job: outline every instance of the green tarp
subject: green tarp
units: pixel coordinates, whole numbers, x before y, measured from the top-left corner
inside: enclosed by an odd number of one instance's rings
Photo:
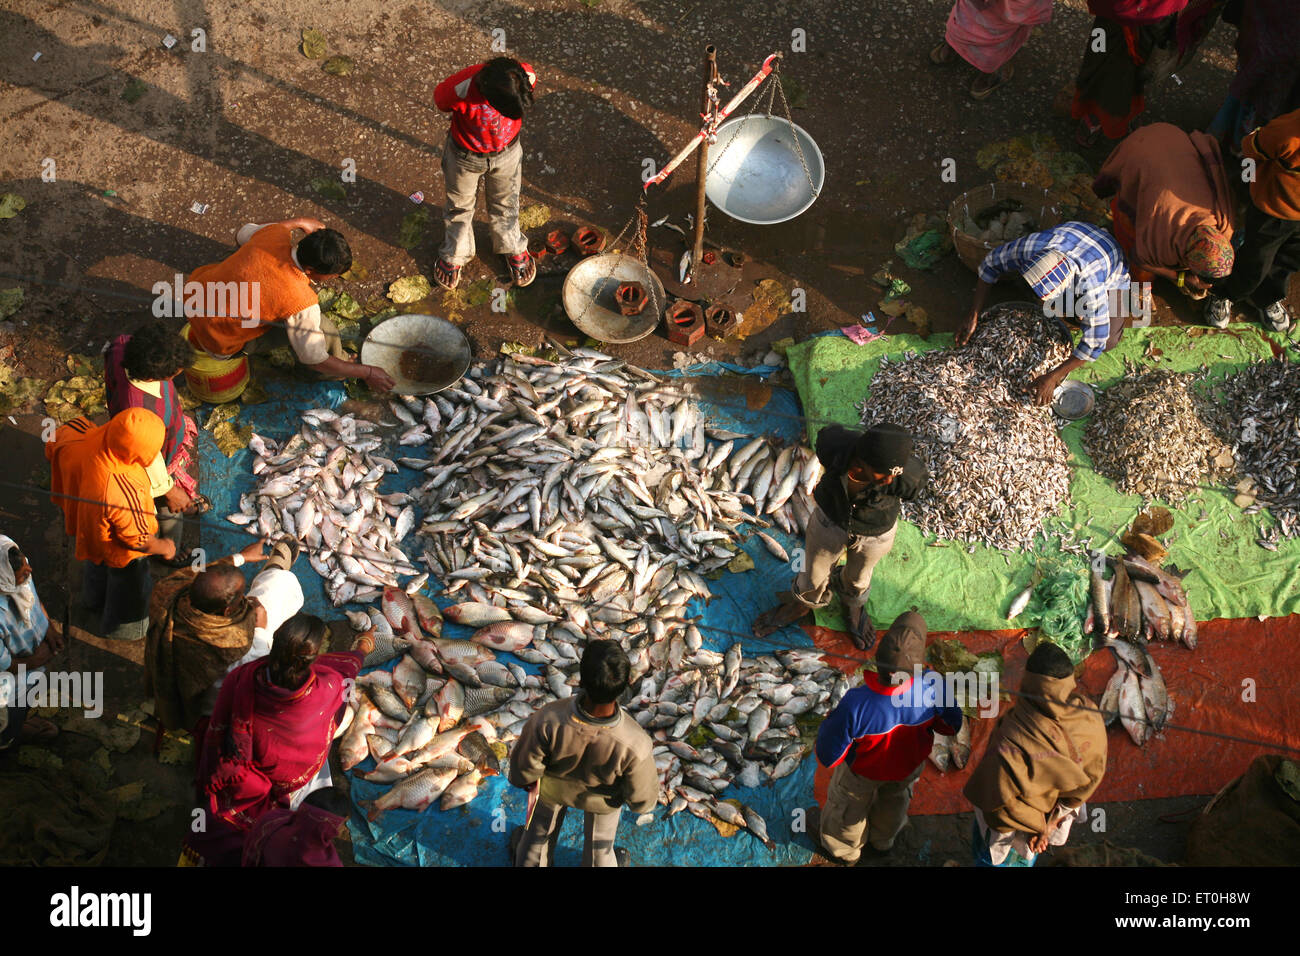
[[[1300,540],[1284,540],[1273,553],[1256,544],[1260,529],[1274,522],[1266,511],[1249,517],[1233,504],[1231,491],[1200,489],[1174,509],[1175,527],[1161,538],[1171,555],[1165,563],[1189,572],[1184,582],[1198,620],[1286,615],[1300,610]],[[964,543],[926,539],[914,525],[902,521],[892,554],[876,568],[869,608],[878,627],[885,627],[898,614],[914,606],[923,613],[931,630],[997,629],[1017,626],[1004,617],[1011,600],[1029,584],[1037,558],[1060,553],[1054,533],[1035,554],[1004,552],[977,545],[971,554]],[[857,427],[860,417],[854,405],[866,396],[882,355],[951,347],[952,335],[935,335],[926,341],[912,335],[891,336],[860,346],[839,335],[814,338],[788,349],[788,359],[808,422],[810,442],[823,425],[835,422]],[[1102,389],[1122,378],[1125,360],[1184,372],[1207,367],[1213,382],[1248,363],[1274,356],[1273,336],[1243,325],[1223,332],[1181,328],[1128,329],[1118,346],[1072,376]],[[1119,494],[1113,483],[1095,472],[1081,442],[1086,420],[1070,424],[1062,433],[1075,464],[1065,513],[1048,523],[1050,533],[1078,529],[1081,537],[1113,554],[1122,550],[1117,538],[1144,504],[1140,496]],[[843,628],[838,605],[818,614],[819,625]],[[1010,462],[1006,467],[1035,469],[1035,462]],[[1084,573],[1085,559],[1066,555]]]

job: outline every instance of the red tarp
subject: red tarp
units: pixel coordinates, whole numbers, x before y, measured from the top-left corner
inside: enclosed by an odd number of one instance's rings
[[[1257,755],[1278,752],[1278,745],[1300,749],[1300,615],[1265,620],[1218,620],[1199,624],[1199,643],[1195,651],[1170,643],[1154,642],[1149,646],[1176,706],[1167,728],[1139,749],[1117,722],[1109,730],[1109,752],[1106,777],[1092,800],[1102,802],[1213,794],[1242,773]],[[971,809],[961,792],[969,773],[981,756],[995,720],[980,720],[973,725],[972,756],[965,770],[940,773],[928,760],[910,806],[911,814],[951,814]],[[1004,658],[1003,689],[1017,689],[1027,656],[1021,640],[1025,630],[929,634],[929,641],[957,638],[973,653],[1001,650]],[[1080,689],[1098,699],[1115,668],[1114,654],[1100,650],[1086,659],[1080,678]],[[815,627],[807,629],[818,647],[851,657],[863,657],[840,632]],[[823,804],[830,772],[818,765],[815,780],[816,799]],[[1192,733],[1187,730],[1212,732],[1267,742],[1263,747]],[[849,672],[856,666],[853,661],[830,658],[832,663]],[[1242,700],[1252,683],[1254,701]]]

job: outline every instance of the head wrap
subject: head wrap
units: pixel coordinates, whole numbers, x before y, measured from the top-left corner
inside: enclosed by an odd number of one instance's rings
[[[24,625],[30,625],[32,611],[36,599],[34,590],[30,584],[30,578],[21,585],[17,584],[15,574],[10,562],[10,553],[18,548],[16,543],[7,536],[0,535],[0,593],[13,601],[17,609],[19,617]]]
[[[1235,257],[1231,240],[1210,226],[1202,224],[1196,227],[1192,232],[1190,244],[1184,256],[1186,268],[1199,276],[1211,279],[1225,278],[1231,273]]]

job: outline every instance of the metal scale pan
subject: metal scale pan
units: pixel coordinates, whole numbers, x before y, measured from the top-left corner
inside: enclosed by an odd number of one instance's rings
[[[747,223],[765,225],[780,223],[797,217],[812,205],[823,187],[825,170],[822,152],[806,131],[788,120],[751,113],[744,117],[732,117],[718,127],[715,149],[720,150],[715,158],[711,150],[705,189],[708,200],[729,217]],[[796,136],[808,169],[806,174],[794,144]]]
[[[565,279],[562,292],[562,301],[566,314],[578,329],[600,342],[616,344],[634,342],[647,336],[654,330],[667,303],[666,293],[660,279],[639,260],[623,254],[608,253],[584,259],[569,272]],[[615,297],[618,285],[626,282],[640,282],[651,294],[651,301],[639,315],[625,316],[620,311]]]

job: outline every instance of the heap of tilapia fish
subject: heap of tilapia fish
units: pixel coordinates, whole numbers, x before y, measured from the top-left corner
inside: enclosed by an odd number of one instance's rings
[[[1266,506],[1278,523],[1262,531],[1258,544],[1274,551],[1279,540],[1300,534],[1300,365],[1282,359],[1253,364],[1229,377],[1224,386],[1225,417],[1232,425],[1233,452],[1241,472],[1255,482],[1257,501],[1245,509],[1247,514]]]
[[[421,809],[440,797],[443,808],[468,802],[532,713],[548,702],[574,693],[581,650],[589,639],[617,639],[629,654],[635,678],[624,705],[653,736],[663,806],[746,827],[767,842],[762,817],[717,798],[734,780],[747,787],[790,774],[807,753],[796,719],[826,714],[850,685],[811,648],[745,658],[737,640],[724,653],[708,648],[686,605],[712,597],[705,576],[735,562],[739,545],[752,531],[779,560],[789,560],[778,540],[758,530],[776,525],[800,534],[813,507],[810,495],[822,471],[808,449],[710,428],[680,384],[590,350],[576,349],[558,362],[519,354],[474,367],[458,385],[427,399],[392,400],[403,446],[427,445],[429,458],[381,458],[374,423],[317,409],[304,414],[305,429],[282,448],[260,438],[254,467],[263,482],[232,519],[258,534],[284,530],[306,543],[336,605],[382,597],[380,608],[348,615],[357,629],[375,627],[379,643],[367,664],[401,658],[395,670],[366,673],[340,750],[348,770],[372,755],[379,764],[366,778],[375,782],[401,781],[372,806],[372,815],[394,806]],[[400,546],[404,541],[455,602],[445,618],[476,629],[470,642],[442,639],[440,612],[420,591],[423,575],[402,586],[396,577],[416,572]],[[409,493],[380,494],[379,480],[401,465],[428,476]],[[540,676],[497,654],[503,652],[544,669]],[[310,521],[300,516],[308,501],[316,504]]]
[[[1181,504],[1202,481],[1222,479],[1232,473],[1231,452],[1216,435],[1217,412],[1211,404],[1192,390],[1198,376],[1158,369],[1130,370],[1124,379],[1106,389],[1101,395],[1082,438],[1098,473],[1114,481],[1121,492]]]
[[[1165,726],[1175,707],[1156,662],[1146,650],[1147,639],[1180,642],[1191,650],[1197,646],[1197,624],[1180,579],[1137,555],[1128,554],[1113,562],[1114,576],[1106,581],[1094,567],[1085,633],[1097,631],[1116,656],[1117,668],[1102,697],[1100,706],[1108,726],[1118,718],[1134,742],[1140,746]]]
[[[1043,520],[1058,513],[1069,488],[1069,452],[1056,431],[1050,409],[1035,407],[1022,389],[1033,379],[1060,364],[1071,351],[1046,325],[1040,312],[1004,307],[981,322],[972,341],[962,348],[907,354],[899,361],[884,357],[871,383],[869,397],[859,405],[863,426],[890,421],[910,431],[932,478],[918,500],[904,504],[904,515],[928,534],[1006,549],[1029,550],[1043,529]]]

